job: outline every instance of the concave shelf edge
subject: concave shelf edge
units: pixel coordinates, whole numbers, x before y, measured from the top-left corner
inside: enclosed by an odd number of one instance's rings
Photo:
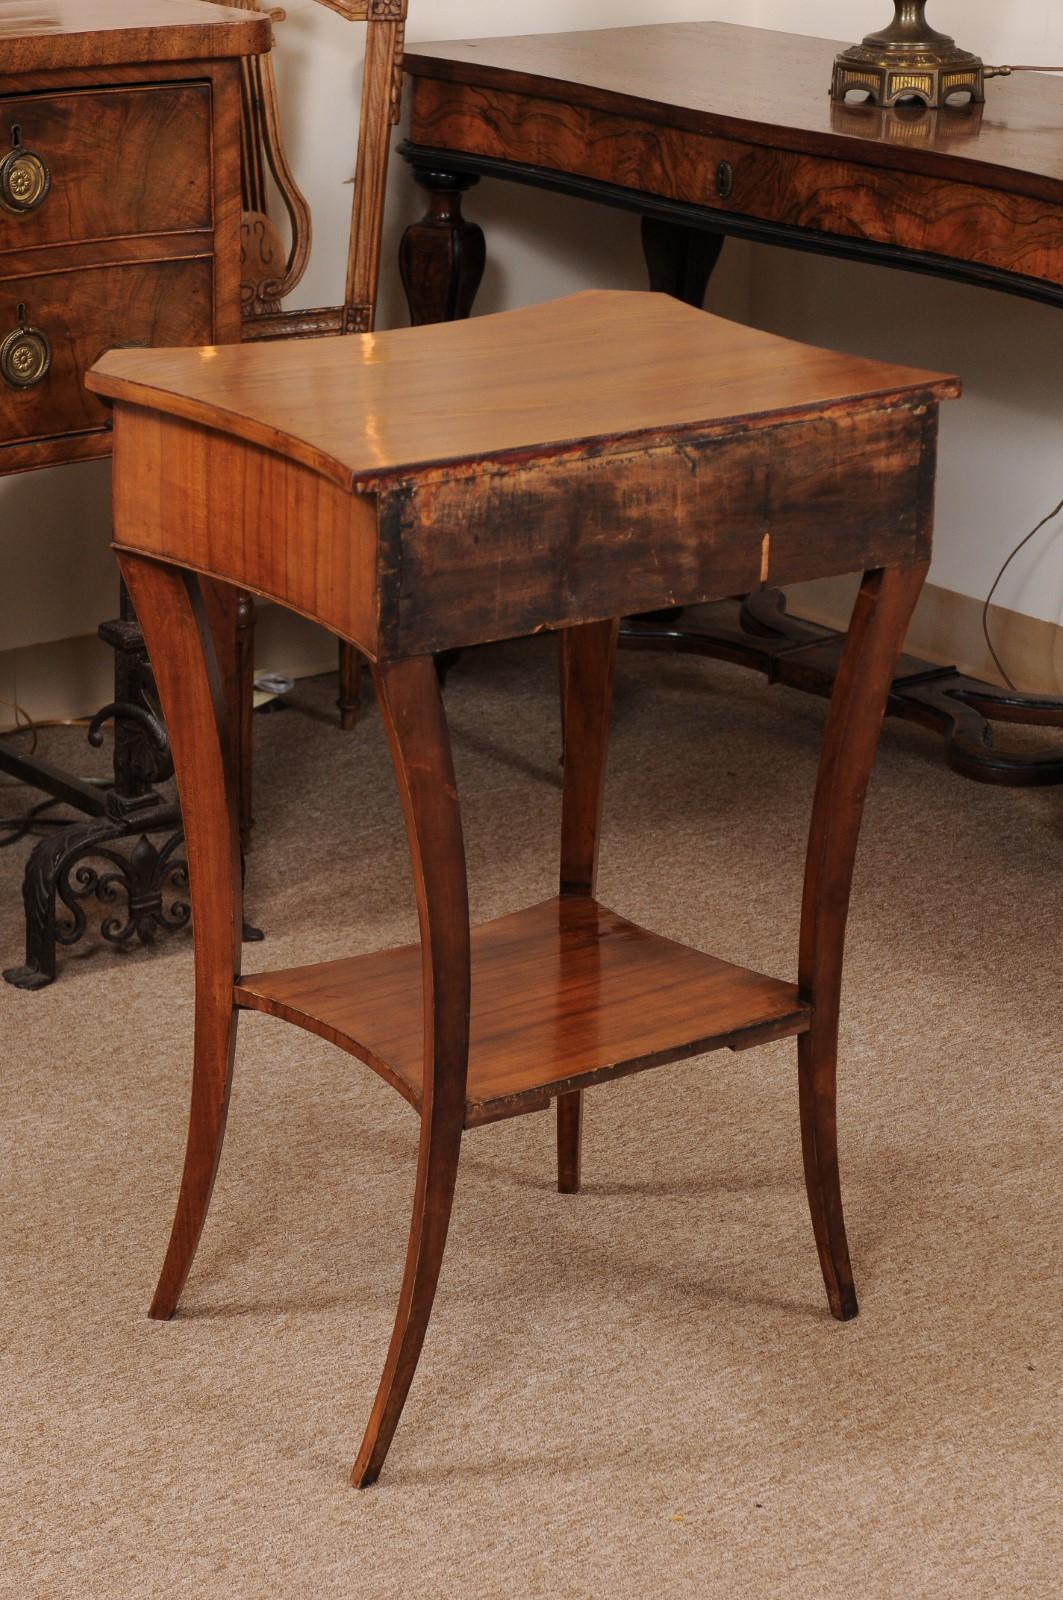
[[[472,928],[471,1042],[465,1121],[467,1128],[546,1108],[554,1096],[722,1048],[738,1050],[808,1031],[812,1012],[795,987],[651,933],[584,896],[563,896]],[[233,994],[238,1007],[277,1016],[326,1039],[364,1062],[420,1109],[423,1040],[420,944],[413,944],[368,955],[240,978]]]

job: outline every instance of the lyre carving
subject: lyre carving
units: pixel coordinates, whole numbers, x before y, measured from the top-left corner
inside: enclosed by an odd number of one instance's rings
[[[402,101],[402,67],[408,0],[319,0],[345,19],[368,24],[344,305],[304,311],[284,311],[283,302],[304,276],[312,244],[312,214],[288,163],[283,146],[275,75],[271,56],[247,58],[243,64],[242,164],[244,213],[242,218],[241,283],[244,340],[372,333],[375,323],[391,129],[400,121]],[[345,727],[353,721],[359,660],[349,644],[340,646],[342,720]],[[287,254],[267,208],[266,171],[274,178],[291,222],[291,244]],[[230,0],[244,10],[266,10],[254,0]],[[268,10],[274,22],[283,21],[284,11]]]
[[[241,251],[244,339],[370,332],[374,327],[390,129],[401,119],[402,63],[408,0],[318,0],[347,20],[367,22],[368,30],[355,189],[344,305],[308,311],[284,311],[283,304],[305,274],[312,245],[311,210],[295,179],[284,150],[275,75],[271,55],[247,58],[242,65],[243,103],[242,130],[243,203]],[[268,212],[267,173],[273,177],[290,221],[291,243],[286,253],[277,227]],[[230,0],[238,8],[266,12],[274,22],[284,21],[284,10],[270,9],[254,0]]]
[[[245,321],[280,313],[282,300],[295,289],[305,273],[312,244],[311,210],[297,183],[286,157],[281,133],[276,81],[271,55],[244,57],[241,64],[243,212],[241,231],[241,298]],[[286,253],[276,225],[268,213],[267,172],[272,176],[290,221],[291,243]],[[230,0],[238,9],[265,10],[275,23],[284,20],[284,11],[262,7],[254,0]]]

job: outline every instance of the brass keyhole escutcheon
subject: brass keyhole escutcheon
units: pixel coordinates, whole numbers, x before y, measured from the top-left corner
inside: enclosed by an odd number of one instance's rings
[[[731,163],[726,161],[719,161],[716,170],[716,190],[718,198],[725,200],[731,196],[734,186],[734,169]]]
[[[11,331],[0,345],[0,375],[8,386],[20,390],[27,390],[42,382],[50,370],[52,355],[50,343],[45,333],[40,329],[23,325]]]
[[[0,164],[0,204],[11,213],[24,214],[37,209],[47,197],[51,184],[51,177],[47,164],[39,154],[22,146],[15,146]]]

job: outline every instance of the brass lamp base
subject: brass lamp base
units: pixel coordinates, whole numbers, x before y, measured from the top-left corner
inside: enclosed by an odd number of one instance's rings
[[[926,0],[895,0],[895,19],[888,28],[866,37],[861,45],[846,50],[835,59],[832,98],[843,103],[851,90],[863,91],[871,102],[882,107],[892,107],[907,101],[917,101],[930,108],[940,108],[961,92],[969,94],[973,102],[984,102],[986,69],[982,59],[957,47],[953,39],[931,28],[925,18]]]

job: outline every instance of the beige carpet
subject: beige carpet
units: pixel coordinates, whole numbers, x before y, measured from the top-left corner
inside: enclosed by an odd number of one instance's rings
[[[4,1041],[0,1596],[32,1600],[193,1595],[211,1600],[473,1600],[840,1599],[994,1600],[1059,1594],[1058,1098],[1063,1051],[1063,795],[977,788],[948,773],[929,734],[891,724],[872,791],[853,909],[845,1011],[842,1132],[848,1216],[863,1314],[844,1327],[827,1315],[801,1182],[792,1043],[658,1070],[588,1094],[585,1193],[573,1200],[553,1191],[553,1117],[538,1115],[469,1134],[444,1278],[418,1379],[380,1485],[361,1496],[346,1483],[389,1338],[408,1219],[417,1123],[403,1101],[356,1062],[266,1017],[244,1019],[227,1154],[181,1318],[162,1326],[144,1318],[170,1222],[184,1134],[192,973],[186,938],[151,954],[69,956],[59,983],[37,996],[0,989]],[[716,664],[627,654],[621,661],[601,876],[602,899],[650,926],[779,975],[793,974],[804,833],[823,705]],[[402,841],[376,711],[347,737],[325,720],[331,685],[302,686],[304,710],[258,719],[258,826],[249,907],[270,933],[248,967],[312,960],[407,939],[416,932]],[[465,658],[447,691],[466,813],[474,915],[490,917],[552,892],[558,809],[556,671],[551,643],[539,640]],[[0,852],[3,960],[18,956],[18,849]],[[76,734],[55,746],[83,766]]]

